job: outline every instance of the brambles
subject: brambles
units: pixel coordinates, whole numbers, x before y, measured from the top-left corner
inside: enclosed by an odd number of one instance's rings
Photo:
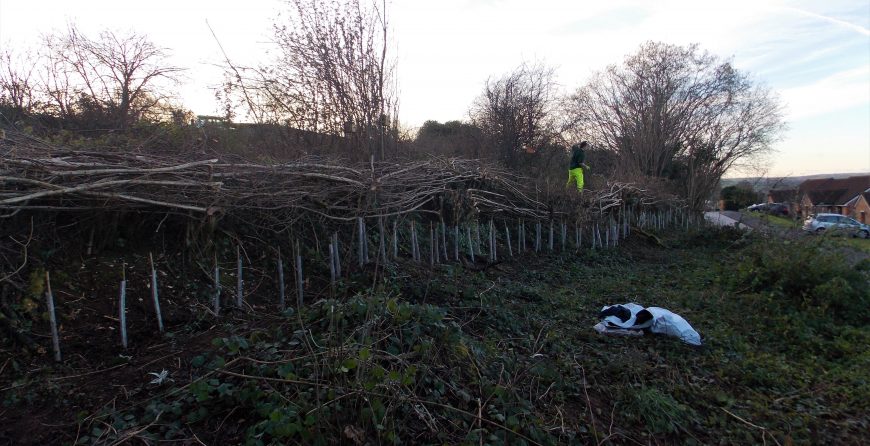
[[[823,240],[783,240],[772,238],[751,244],[743,250],[736,266],[736,273],[730,279],[735,288],[757,292],[760,297],[779,311],[792,311],[790,307],[799,310],[816,310],[822,313],[828,313],[845,321],[858,322],[865,319],[858,309],[870,306],[870,290],[866,287],[870,280],[870,274],[858,264],[850,264],[840,250],[833,249]]]
[[[766,304],[761,292],[737,293],[722,276],[737,274],[736,262],[750,250],[764,250],[768,241],[747,237],[745,252],[733,249],[733,234],[705,233],[715,244],[685,243],[699,234],[660,232],[665,249],[627,238],[620,250],[588,250],[504,262],[480,272],[446,265],[438,276],[412,270],[397,271],[374,286],[345,281],[340,298],[322,297],[298,313],[265,311],[252,294],[253,312],[227,310],[226,321],[215,323],[210,317],[198,324],[167,325],[168,336],[132,350],[128,360],[80,351],[91,363],[86,369],[68,374],[98,373],[58,380],[46,371],[37,372],[20,356],[4,399],[9,410],[5,423],[21,426],[16,416],[45,421],[48,415],[64,419],[71,411],[80,414],[67,429],[57,421],[43,430],[72,444],[79,430],[82,444],[110,444],[119,440],[156,442],[162,440],[239,444],[338,443],[499,444],[597,444],[603,441],[713,444],[810,442],[820,438],[843,444],[858,443],[864,434],[870,398],[863,367],[870,339],[863,327],[811,309]],[[668,308],[686,316],[704,337],[705,347],[695,350],[665,337],[646,336],[634,339],[599,337],[591,328],[602,305],[627,299]],[[148,372],[164,370],[173,381],[156,386]],[[51,401],[60,401],[57,412],[48,412]],[[125,383],[123,391],[103,383]],[[146,280],[144,271],[130,283]],[[179,298],[166,292],[167,303]],[[107,284],[114,296],[116,283]]]

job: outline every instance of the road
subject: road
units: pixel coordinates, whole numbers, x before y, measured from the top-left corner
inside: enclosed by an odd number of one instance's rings
[[[705,212],[704,216],[707,221],[720,226],[736,226],[741,229],[750,230],[754,229],[750,226],[740,222],[732,216],[739,218],[740,212],[728,212],[730,211],[720,212],[714,211],[712,212]]]

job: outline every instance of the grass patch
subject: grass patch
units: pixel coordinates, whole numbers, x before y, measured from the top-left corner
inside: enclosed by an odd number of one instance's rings
[[[752,212],[746,212],[746,215],[758,218],[763,223],[785,229],[800,229],[803,224],[802,220],[798,220],[788,217],[779,216],[761,212],[754,211]]]

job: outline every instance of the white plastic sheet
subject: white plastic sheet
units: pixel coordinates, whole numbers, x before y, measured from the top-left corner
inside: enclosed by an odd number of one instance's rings
[[[666,309],[658,307],[644,307],[635,303],[627,303],[620,306],[630,311],[630,317],[624,321],[614,315],[605,316],[602,322],[594,327],[600,334],[623,335],[628,333],[617,333],[624,330],[641,332],[642,329],[647,329],[651,332],[676,337],[688,344],[699,346],[701,342],[700,336],[683,317]],[[651,318],[637,324],[638,315],[644,311],[648,312]],[[602,313],[606,310],[616,306],[606,306],[602,308]]]
[[[683,317],[666,309],[658,307],[647,307],[646,310],[650,312],[653,317],[650,331],[676,337],[689,344],[699,346],[701,342],[700,336]]]

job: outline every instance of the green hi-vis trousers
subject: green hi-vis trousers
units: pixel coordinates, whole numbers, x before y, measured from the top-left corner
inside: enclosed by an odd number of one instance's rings
[[[576,186],[577,184],[578,191],[582,191],[584,186],[584,182],[583,169],[580,167],[578,167],[573,169],[569,169],[569,175],[568,180],[566,185],[571,186],[572,181],[576,181]]]

